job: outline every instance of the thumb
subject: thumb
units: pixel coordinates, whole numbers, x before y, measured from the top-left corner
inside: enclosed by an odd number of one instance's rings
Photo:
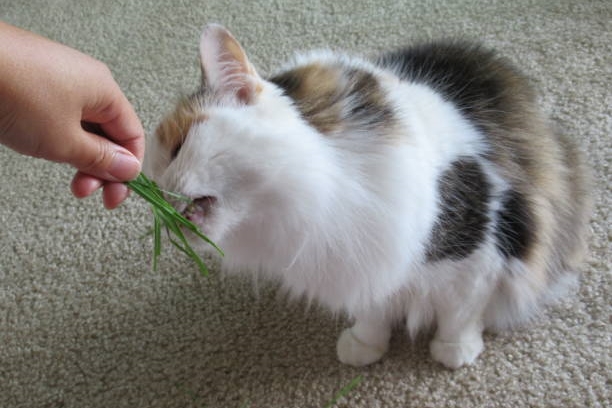
[[[118,182],[127,181],[136,178],[141,169],[141,164],[137,157],[125,148],[114,143],[102,136],[81,129],[81,134],[77,138],[78,142],[72,147],[73,151],[68,157],[67,161],[81,172],[98,178],[102,180]]]

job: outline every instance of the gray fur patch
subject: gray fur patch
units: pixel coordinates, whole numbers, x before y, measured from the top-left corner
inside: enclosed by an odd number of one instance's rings
[[[432,231],[427,253],[427,260],[433,262],[445,259],[457,260],[469,256],[484,240],[490,220],[488,214],[490,195],[490,186],[480,165],[476,160],[467,158],[453,163],[450,168],[443,173],[439,180],[440,204],[441,210]]]

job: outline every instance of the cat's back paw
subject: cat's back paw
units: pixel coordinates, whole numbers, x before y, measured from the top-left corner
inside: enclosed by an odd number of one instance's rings
[[[340,361],[345,364],[358,367],[371,364],[381,359],[388,349],[388,343],[372,345],[364,343],[354,335],[352,330],[349,328],[343,331],[338,340],[337,345],[337,354]]]
[[[430,344],[430,351],[434,360],[439,362],[448,368],[452,369],[456,369],[462,366],[472,364],[484,349],[484,345],[481,335],[465,342],[445,342],[435,338]]]

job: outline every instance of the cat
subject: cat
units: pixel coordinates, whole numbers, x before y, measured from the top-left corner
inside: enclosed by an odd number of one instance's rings
[[[194,205],[174,204],[224,251],[223,269],[244,270],[279,282],[292,295],[318,302],[336,313],[346,313],[355,323],[338,337],[337,354],[341,362],[359,367],[378,361],[388,349],[392,328],[401,322],[411,337],[430,328],[434,333],[429,347],[433,359],[452,369],[472,363],[483,350],[483,330],[511,329],[532,320],[547,303],[563,295],[579,275],[577,271],[584,252],[590,208],[590,177],[580,151],[569,138],[554,130],[537,106],[536,97],[526,78],[495,52],[480,45],[457,41],[431,42],[393,51],[371,59],[330,51],[316,51],[299,55],[266,80],[259,75],[235,37],[224,27],[214,24],[205,27],[200,40],[201,86],[194,94],[182,98],[148,141],[145,170],[163,188],[194,198]]]

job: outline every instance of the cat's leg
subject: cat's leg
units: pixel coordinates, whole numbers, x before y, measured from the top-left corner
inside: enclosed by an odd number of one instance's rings
[[[389,319],[384,318],[379,315],[370,314],[368,315],[362,315],[357,317],[354,324],[351,328],[345,329],[340,336],[337,343],[337,354],[339,359],[342,363],[354,366],[364,366],[376,362],[385,354],[388,349],[391,332],[391,323]]]
[[[464,322],[465,324],[460,330],[450,329],[444,326],[447,323],[442,323],[442,329],[439,328],[434,338],[430,344],[430,349],[433,359],[452,369],[456,369],[464,365],[472,364],[478,356],[484,349],[484,345],[482,337],[482,323],[479,321],[472,321],[468,322]],[[439,326],[442,322],[438,321]]]
[[[437,330],[433,340],[430,344],[430,349],[433,359],[452,369],[458,368],[464,365],[472,364],[478,356],[485,349],[482,337],[483,329],[483,314],[489,299],[490,291],[489,285],[483,279],[479,282],[464,283],[454,286],[452,293],[444,293],[439,295],[434,307],[436,312]]]

